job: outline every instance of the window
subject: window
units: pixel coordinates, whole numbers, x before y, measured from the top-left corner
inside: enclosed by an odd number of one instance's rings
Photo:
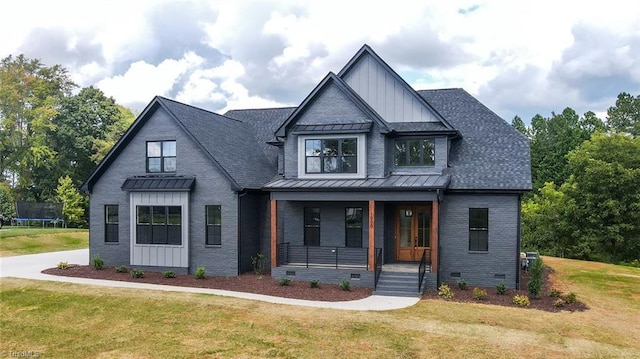
[[[136,206],[136,244],[153,244],[182,245],[181,216],[181,206]]]
[[[119,242],[118,229],[118,224],[119,220],[118,215],[118,205],[105,205],[105,242],[111,243],[115,243]]]
[[[434,166],[435,162],[435,143],[433,139],[407,139],[403,140],[395,140],[395,150],[394,163],[396,167],[411,166]]]
[[[151,173],[172,172],[176,172],[176,141],[154,141],[152,142],[147,142],[147,172]]]
[[[488,208],[469,208],[469,251],[488,251]]]
[[[205,205],[206,215],[206,245],[221,245],[221,205]]]
[[[349,207],[345,209],[345,239],[346,237],[345,245],[348,247],[362,247],[363,231],[363,209],[359,207],[355,208],[353,207]]]
[[[326,139],[309,139],[305,140],[305,173],[357,173],[358,168],[357,151],[358,144],[356,138],[330,138]]]
[[[314,207],[305,207],[304,210],[304,245],[309,246],[320,246],[320,208]]]

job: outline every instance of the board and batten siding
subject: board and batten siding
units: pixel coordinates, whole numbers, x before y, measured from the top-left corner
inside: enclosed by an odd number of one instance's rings
[[[130,192],[130,221],[133,225],[130,226],[131,250],[131,265],[148,266],[173,267],[188,267],[189,229],[189,192]],[[136,244],[136,206],[181,206],[181,225],[182,245]]]
[[[392,74],[366,53],[342,79],[387,122],[439,122],[433,112],[427,107]]]

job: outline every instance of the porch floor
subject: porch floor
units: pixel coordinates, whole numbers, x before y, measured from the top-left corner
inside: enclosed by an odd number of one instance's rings
[[[402,262],[400,263],[395,263],[383,264],[382,270],[386,272],[392,272],[413,273],[417,273],[419,268],[420,262]],[[428,264],[426,272],[430,272],[430,266]]]

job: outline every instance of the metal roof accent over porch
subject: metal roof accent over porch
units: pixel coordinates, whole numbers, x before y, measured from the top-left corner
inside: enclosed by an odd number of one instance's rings
[[[449,175],[393,175],[385,178],[355,179],[278,179],[267,184],[263,189],[271,191],[271,199],[282,200],[406,200],[434,200],[437,196],[437,190],[444,189],[449,185]]]
[[[375,189],[406,190],[443,189],[447,187],[450,179],[449,175],[393,175],[383,178],[353,179],[279,179],[266,184],[263,189],[270,190],[344,190],[370,190]]]
[[[154,176],[152,177],[132,177],[126,179],[121,188],[124,191],[189,191],[193,188],[195,181],[195,177],[169,176],[158,177]]]
[[[334,133],[364,133],[369,132],[372,126],[372,122],[368,122],[366,123],[358,123],[336,124],[310,125],[296,125],[292,127],[291,133],[301,134]]]

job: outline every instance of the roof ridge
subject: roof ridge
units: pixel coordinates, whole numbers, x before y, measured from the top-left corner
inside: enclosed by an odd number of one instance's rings
[[[232,120],[238,122],[243,123],[245,122],[223,115],[216,112],[199,107],[172,99],[167,98],[162,96],[157,96],[159,99],[168,101],[181,106],[188,107],[192,109],[207,113],[226,119]]]

